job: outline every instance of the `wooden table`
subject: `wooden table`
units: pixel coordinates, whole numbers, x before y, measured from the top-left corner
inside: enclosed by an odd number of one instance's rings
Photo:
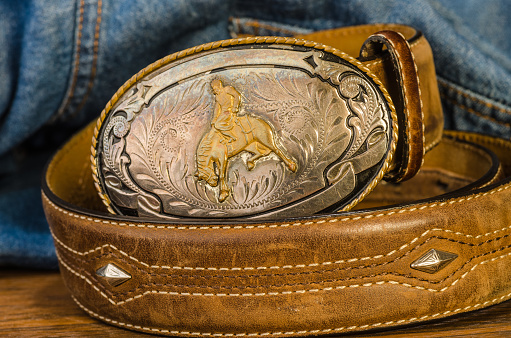
[[[137,333],[107,325],[90,317],[75,305],[57,272],[13,270],[0,270],[0,336],[15,337],[152,337],[147,334]],[[511,300],[499,305],[446,319],[415,326],[411,326],[397,330],[349,335],[349,337],[494,337],[511,337]]]

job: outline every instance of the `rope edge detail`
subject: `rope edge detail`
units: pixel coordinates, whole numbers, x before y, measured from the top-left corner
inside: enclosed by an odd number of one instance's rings
[[[277,44],[294,45],[315,48],[335,55],[348,62],[362,71],[373,81],[380,90],[384,97],[389,107],[392,121],[392,139],[384,162],[378,174],[354,200],[339,211],[347,211],[351,209],[367,196],[382,179],[386,173],[390,168],[397,145],[398,131],[397,116],[393,102],[389,94],[379,79],[363,63],[343,52],[335,48],[311,41],[301,39],[285,37],[273,37],[254,37],[231,39],[207,43],[178,52],[165,57],[149,65],[130,78],[114,95],[107,104],[97,121],[93,134],[91,152],[91,165],[94,184],[101,199],[110,213],[116,214],[111,205],[111,202],[108,196],[101,186],[98,174],[98,165],[96,157],[97,154],[98,136],[100,129],[104,121],[111,110],[119,100],[135,83],[154,71],[175,61],[200,52],[230,46],[252,44]]]

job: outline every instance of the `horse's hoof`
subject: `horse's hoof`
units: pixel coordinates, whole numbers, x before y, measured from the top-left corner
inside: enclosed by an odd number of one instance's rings
[[[296,172],[297,168],[297,164],[294,162],[290,162],[288,166],[288,167],[292,172]]]
[[[229,195],[229,192],[225,191],[221,191],[220,195],[219,196],[219,201],[222,202],[226,200]]]
[[[247,165],[248,170],[253,170],[255,166],[254,162],[250,161],[249,162],[248,160]]]

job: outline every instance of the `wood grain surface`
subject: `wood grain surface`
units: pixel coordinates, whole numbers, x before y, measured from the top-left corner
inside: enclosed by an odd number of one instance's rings
[[[90,317],[74,303],[57,272],[13,270],[0,270],[0,337],[152,337],[148,334],[138,333],[111,326]],[[511,300],[485,309],[423,324],[389,331],[371,332],[347,335],[351,337],[511,337]]]

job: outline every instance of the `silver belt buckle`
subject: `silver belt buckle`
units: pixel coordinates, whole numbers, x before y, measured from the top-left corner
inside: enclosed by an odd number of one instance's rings
[[[265,37],[228,40],[204,45],[171,55],[147,67],[127,82],[114,96],[101,115],[93,142],[92,166],[97,189],[110,212],[131,216],[167,218],[202,218],[225,219],[233,218],[282,219],[350,209],[369,193],[389,169],[396,143],[397,121],[391,100],[377,78],[357,60],[333,48],[307,41],[290,38]]]

